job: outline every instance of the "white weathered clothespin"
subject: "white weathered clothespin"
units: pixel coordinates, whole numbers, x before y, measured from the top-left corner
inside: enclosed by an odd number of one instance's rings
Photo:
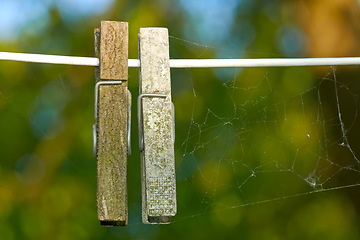
[[[170,75],[169,52],[168,30],[165,28],[141,28],[139,36],[140,81],[140,93],[138,100],[139,141],[141,153],[142,191],[142,218],[144,223],[149,224],[159,224],[170,223],[171,216],[175,216],[177,210],[176,195],[175,163],[174,154],[174,109],[171,100],[171,80]]]
[[[101,29],[95,29],[95,54],[99,59],[99,66],[95,70],[97,81],[95,88],[95,123],[93,128],[94,148],[94,155],[98,160],[98,189],[97,194],[98,218],[102,225],[112,226],[127,225],[128,219],[127,194],[127,156],[130,152],[130,124],[131,96],[128,89],[128,23],[124,22],[101,21]]]

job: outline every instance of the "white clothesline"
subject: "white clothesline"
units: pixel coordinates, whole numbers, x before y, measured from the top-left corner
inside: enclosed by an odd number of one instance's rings
[[[60,64],[73,65],[94,66],[98,66],[99,62],[98,58],[86,57],[61,56],[57,55],[32,54],[24,53],[16,53],[4,52],[0,52],[0,60],[18,61],[25,62],[39,63]]]
[[[350,65],[360,65],[360,57],[340,57],[336,58],[272,58],[250,59],[170,59],[170,68],[226,68],[249,67],[280,67],[303,66],[327,66]],[[38,63],[60,64],[71,65],[94,66],[99,66],[99,59],[92,57],[78,57],[70,56],[50,55],[38,54],[18,53],[0,52],[0,60],[16,61]],[[140,67],[140,61],[137,59],[128,59],[128,67]]]

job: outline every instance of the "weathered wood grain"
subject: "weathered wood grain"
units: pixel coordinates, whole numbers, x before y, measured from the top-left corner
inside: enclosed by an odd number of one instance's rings
[[[95,52],[99,54],[100,62],[99,71],[100,81],[123,80],[121,84],[115,85],[104,85],[100,86],[98,98],[98,141],[98,190],[97,194],[98,218],[102,225],[107,225],[114,226],[127,224],[128,218],[127,191],[127,107],[128,47],[128,24],[123,22],[114,22],[102,21],[100,31],[100,39],[95,40]],[[99,33],[95,29],[95,38],[99,37]]]
[[[100,78],[103,80],[121,80],[128,79],[128,23],[124,22],[102,21],[101,24],[101,30],[100,53]],[[126,45],[126,51],[123,50]]]
[[[141,28],[139,36],[139,56],[141,64],[140,69],[140,93],[154,93],[165,94],[166,98],[154,97],[144,97],[142,100],[142,119],[144,143],[144,147],[141,155],[142,161],[142,192],[143,214],[143,222],[149,224],[170,223],[171,217],[176,214],[176,188],[175,171],[174,148],[173,123],[173,111],[171,99],[171,84],[170,73],[168,32],[166,28]]]

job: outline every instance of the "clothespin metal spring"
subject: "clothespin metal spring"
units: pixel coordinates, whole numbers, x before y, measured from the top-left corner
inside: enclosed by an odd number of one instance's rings
[[[98,110],[98,100],[99,90],[101,85],[121,85],[123,81],[98,81],[95,86],[95,122],[93,126],[93,154],[96,159],[97,155],[98,148],[97,144],[98,128],[97,124]],[[131,156],[131,93],[128,89],[127,95],[128,99],[127,100],[127,109],[128,113],[127,128],[127,137],[128,143],[127,154]]]

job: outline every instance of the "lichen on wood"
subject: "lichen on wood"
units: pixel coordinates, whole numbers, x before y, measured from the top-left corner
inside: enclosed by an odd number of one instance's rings
[[[171,101],[171,85],[169,59],[169,51],[168,32],[166,28],[141,28],[139,36],[140,70],[140,93],[153,93],[166,94],[167,98],[149,97],[142,98],[142,121],[143,126],[144,148],[141,155],[142,161],[142,187],[143,209],[143,223],[169,223],[172,216],[176,215],[176,192],[175,171],[174,148],[173,123],[173,109]]]

